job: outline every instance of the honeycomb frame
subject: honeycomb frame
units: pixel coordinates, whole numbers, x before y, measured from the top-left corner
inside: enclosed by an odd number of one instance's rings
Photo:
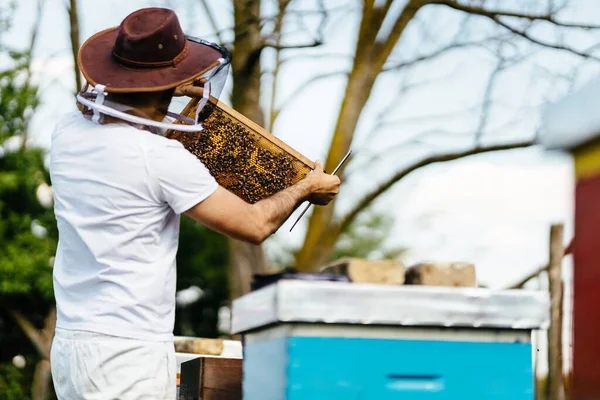
[[[201,160],[219,184],[249,203],[254,203],[270,196],[298,182],[314,169],[314,163],[309,159],[252,121],[211,96],[200,116],[200,121],[204,129],[200,132],[185,132],[173,130],[166,131],[165,137],[181,142],[185,148]],[[194,118],[200,98],[193,98],[183,110],[182,115]]]

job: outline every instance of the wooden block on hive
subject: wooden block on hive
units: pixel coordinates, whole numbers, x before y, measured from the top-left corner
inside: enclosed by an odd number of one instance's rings
[[[400,285],[404,283],[405,277],[405,267],[400,261],[392,260],[369,260],[354,258],[346,258],[337,261],[323,268],[321,272],[339,274],[348,276],[352,282],[359,283],[393,284]]]
[[[223,339],[195,338],[197,339],[175,340],[174,343],[176,352],[185,353],[199,354],[206,355],[221,355],[223,351],[224,347],[224,343]]]
[[[199,398],[203,400],[242,400],[242,359],[228,358],[201,358],[200,375],[200,389]]]
[[[475,269],[474,264],[464,263],[423,263],[409,267],[406,272],[406,284],[432,286],[470,287],[477,287]]]
[[[193,359],[182,364],[181,369],[180,400],[242,400],[242,368],[243,362],[242,358],[234,358],[207,356],[200,356],[199,358]]]

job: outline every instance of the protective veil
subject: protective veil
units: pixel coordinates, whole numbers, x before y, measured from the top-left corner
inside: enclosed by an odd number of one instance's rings
[[[200,119],[201,112],[210,98],[218,99],[225,85],[229,72],[229,67],[231,60],[231,54],[221,46],[195,37],[185,36],[192,42],[210,47],[218,51],[222,56],[216,60],[216,65],[201,76],[188,83],[202,88],[203,94],[196,112],[195,118],[188,117],[169,111],[164,121],[160,122],[145,117],[137,112],[131,107],[114,102],[110,100],[110,93],[106,91],[106,85],[99,83],[93,86],[86,84],[85,90],[77,95],[77,102],[81,105],[84,115],[90,115],[93,122],[102,123],[103,116],[109,116],[135,125],[148,127],[152,132],[157,133],[171,129],[186,132],[198,132],[202,130]]]

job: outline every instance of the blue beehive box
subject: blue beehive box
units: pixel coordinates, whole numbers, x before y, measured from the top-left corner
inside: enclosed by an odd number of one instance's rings
[[[292,280],[283,280],[237,299],[233,305],[232,332],[244,334],[243,386],[244,400],[392,400],[454,400],[532,400],[534,396],[534,379],[531,330],[547,327],[549,302],[546,293],[517,290],[503,291],[475,288],[456,288],[370,285],[333,282],[307,282]]]

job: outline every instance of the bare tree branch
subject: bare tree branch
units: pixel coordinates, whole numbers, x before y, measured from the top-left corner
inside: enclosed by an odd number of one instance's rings
[[[311,87],[316,83],[334,77],[338,76],[347,75],[347,72],[341,71],[335,71],[326,73],[313,77],[306,83],[300,86],[278,107],[274,107],[272,112],[274,116],[272,122],[273,125],[277,118],[283,109],[286,108],[289,103],[293,101],[297,98],[306,90]]]
[[[528,12],[528,8],[519,7],[523,12],[507,11],[490,7],[491,2],[484,0],[433,0],[406,0],[399,3],[399,14],[384,13],[386,1],[362,0],[363,6],[356,46],[354,61],[327,156],[327,167],[334,165],[348,149],[355,137],[358,121],[370,96],[374,81],[383,69],[388,70],[395,64],[389,58],[406,31],[406,27],[413,22],[420,8],[430,4],[450,7],[473,19],[483,16],[494,22],[500,29],[499,34],[515,41],[515,52],[519,54],[522,43],[517,36],[543,47],[565,51],[592,59],[595,55],[583,53],[576,48],[561,46],[560,38],[548,43],[537,39],[533,30],[525,24],[534,22],[541,25],[545,22],[560,27],[596,29],[596,26],[560,21],[553,6],[540,8],[538,12]],[[334,207],[318,208],[311,215],[303,245],[296,258],[296,263],[306,269],[324,262],[330,254],[331,248],[342,231],[346,230],[360,212],[370,205],[376,198],[413,171],[429,164],[453,160],[476,154],[532,146],[535,140],[531,139],[503,145],[488,146],[483,145],[459,151],[440,149],[427,155],[425,159],[403,168],[359,200],[350,212],[334,220]],[[460,43],[475,40],[473,32],[465,31],[463,36],[451,38],[449,49],[442,49],[399,64],[398,68],[409,67],[421,61],[436,57],[452,49],[461,47]],[[492,89],[504,66],[490,79],[487,99],[479,124],[477,138],[484,132],[491,132],[488,122],[493,100]]]
[[[296,54],[290,57],[282,58],[280,61],[282,65],[291,62],[301,60],[312,59],[316,59],[320,61],[326,58],[331,59],[343,59],[347,61],[352,61],[352,54],[334,53],[321,53],[317,54],[312,52],[309,54]]]
[[[271,42],[267,39],[262,43],[262,48],[271,48],[276,50],[297,49],[312,48],[317,47],[322,45],[323,43],[322,41],[316,40],[310,43],[291,44],[287,45],[279,44]]]
[[[517,282],[505,288],[508,289],[520,289],[524,287],[527,282],[536,277],[542,273],[548,271],[550,265],[544,265],[535,270],[521,279]],[[568,246],[564,247],[563,250],[562,257],[566,257],[567,255],[571,254],[572,250],[572,241]]]
[[[439,49],[428,54],[422,55],[415,58],[411,60],[401,62],[394,65],[388,66],[383,68],[382,72],[393,71],[404,68],[413,66],[418,63],[423,61],[427,61],[438,57],[450,51],[467,47],[476,46],[480,46],[486,43],[487,39],[478,41],[453,43]]]
[[[376,35],[379,35],[381,28],[390,8],[393,1],[391,0],[386,0],[385,4],[378,6],[373,5],[371,25],[377,28]]]
[[[358,41],[356,45],[355,56],[355,63],[359,60],[363,58],[364,55],[370,51],[370,45],[375,38],[379,27],[374,24],[372,20],[373,16],[373,12],[374,0],[363,0],[363,4],[358,35]]]
[[[38,0],[36,8],[36,16],[34,24],[32,30],[30,41],[27,53],[27,83],[29,83],[31,76],[31,65],[33,52],[35,48],[42,19],[42,10],[46,0]]]
[[[36,348],[40,355],[44,358],[49,358],[49,352],[50,350],[44,336],[39,329],[34,326],[22,313],[16,310],[11,308],[7,308],[7,310],[17,323]]]
[[[29,46],[26,57],[27,57],[27,62],[26,79],[25,84],[28,88],[31,84],[32,70],[32,62],[33,52],[35,48],[42,19],[42,12],[45,0],[38,0],[36,10],[36,16],[31,35]],[[27,147],[28,136],[28,131],[29,130],[25,129],[22,134],[21,140],[20,151],[25,151]]]
[[[492,20],[497,24],[505,28],[513,33],[526,39],[535,44],[545,47],[568,52],[582,57],[597,60],[595,61],[600,61],[600,59],[592,54],[582,52],[572,48],[565,46],[542,41],[538,39],[533,37],[528,33],[526,31],[520,30],[508,24],[503,22],[497,17],[491,17]]]
[[[533,140],[527,140],[527,141],[496,145],[474,147],[470,149],[466,150],[434,155],[425,158],[413,164],[398,171],[372,191],[364,196],[346,215],[342,217],[335,230],[339,232],[346,230],[360,212],[366,208],[380,195],[386,191],[397,182],[412,172],[420,168],[436,163],[450,161],[478,154],[499,151],[529,147],[535,144]]]
[[[496,83],[501,74],[507,69],[517,64],[521,61],[528,57],[528,55],[515,57],[512,59],[506,59],[500,54],[495,70],[490,75],[485,91],[483,104],[478,126],[475,133],[474,142],[474,146],[479,146],[480,140],[483,135],[488,123],[493,101],[493,94]],[[501,48],[497,52],[501,54]]]
[[[508,11],[500,10],[492,10],[477,6],[463,4],[455,0],[431,0],[428,4],[442,5],[474,15],[482,16],[490,19],[498,25],[503,27],[514,34],[522,37],[535,44],[545,47],[568,52],[586,58],[600,60],[599,58],[587,51],[583,52],[573,48],[566,46],[543,41],[534,37],[525,30],[518,29],[506,22],[502,21],[501,17],[508,17],[524,19],[528,20],[532,22],[539,21],[544,21],[560,27],[587,29],[600,29],[600,25],[569,23],[558,21],[554,18],[556,13],[551,10],[547,13],[541,14],[532,14]]]
[[[571,28],[590,29],[600,29],[600,25],[573,23],[562,22],[555,19],[555,12],[550,11],[543,14],[532,14],[500,10],[491,10],[478,6],[463,4],[456,0],[434,0],[429,2],[429,4],[445,5],[456,10],[487,17],[493,19],[497,17],[510,17],[530,20],[531,21],[543,21],[551,23],[558,26]]]
[[[279,0],[278,4],[279,8],[279,12],[275,18],[275,27],[272,34],[265,36],[262,42],[262,48],[267,47],[272,48],[278,51],[289,49],[299,49],[317,47],[323,44],[323,31],[327,21],[328,11],[325,7],[323,0],[319,0],[319,8],[316,12],[322,16],[321,20],[317,29],[316,37],[310,43],[289,44],[285,45],[281,43],[283,20],[286,14],[287,8],[291,1],[292,0]]]
[[[386,0],[386,2],[384,6],[383,7],[385,13],[387,14],[387,13],[391,7],[392,4],[394,0]]]
[[[51,393],[54,394],[51,388],[50,381],[51,383],[51,368],[50,363],[48,359],[41,359],[37,364],[34,372],[31,395],[31,400],[45,400],[51,398]]]
[[[382,40],[375,43],[375,50],[374,52],[377,65],[383,66],[407,26],[422,6],[426,4],[426,0],[409,0],[395,22],[388,36]]]
[[[270,102],[269,117],[267,127],[268,132],[272,132],[274,123],[279,111],[276,109],[275,104],[277,96],[277,90],[278,86],[277,83],[280,69],[282,64],[281,55],[281,49],[276,49],[275,54],[275,65],[272,76],[272,85]],[[279,0],[278,4],[279,8],[279,12],[277,16],[274,31],[276,38],[276,44],[280,46],[281,41],[283,26],[285,12],[291,0]]]
[[[56,323],[57,315],[57,311],[55,306],[53,306],[46,317],[44,323],[44,327],[41,334],[45,341],[49,344],[48,347],[50,346],[55,334]]]
[[[355,11],[361,9],[358,7],[353,7],[354,2],[351,1],[343,5],[327,8],[325,8],[325,0],[319,0],[319,4],[317,9],[289,9],[285,12],[287,16],[297,16],[304,17],[309,16],[322,15],[324,11],[328,13],[331,13],[340,11],[344,12],[351,11]],[[260,19],[268,21],[274,21],[278,18],[278,14],[274,15],[265,16]]]
[[[379,122],[377,126],[383,127],[391,125],[397,125],[406,124],[417,123],[425,121],[440,120],[446,120],[453,117],[458,117],[468,113],[472,113],[482,108],[480,103],[477,103],[466,107],[460,110],[456,110],[445,112],[428,114],[424,114],[412,116],[403,117]]]
[[[386,148],[384,152],[372,152],[367,153],[364,151],[361,152],[361,158],[350,164],[346,170],[344,170],[344,175],[341,177],[342,181],[346,181],[350,177],[365,171],[368,167],[372,167],[385,156],[391,156],[397,151],[403,149],[405,150],[408,146],[417,145],[423,146],[427,144],[426,140],[429,135],[444,134],[447,136],[452,136],[457,133],[435,128],[433,129],[418,132],[409,137],[405,137],[400,141],[385,147]]]
[[[203,7],[209,22],[213,30],[216,37],[217,37],[218,43],[222,45],[224,41],[221,35],[221,31],[219,29],[214,16],[211,9],[208,5],[206,1],[207,0],[200,0],[200,2]]]
[[[379,134],[385,126],[394,125],[400,120],[396,120],[392,122],[386,120],[386,116],[396,114],[395,110],[402,102],[410,92],[427,86],[446,81],[452,77],[456,73],[456,69],[441,76],[433,78],[429,77],[425,79],[417,81],[410,81],[407,79],[403,79],[395,96],[386,106],[381,108],[375,119],[375,123],[371,130],[372,134],[368,136],[368,141],[373,143],[378,141]],[[373,154],[373,159],[367,160],[367,164],[370,164],[379,154]],[[363,145],[359,145],[356,147],[364,148],[368,146],[368,143],[363,143]],[[402,75],[406,78],[409,74],[405,73]],[[349,163],[347,169],[353,169]],[[409,140],[414,140],[414,136]]]
[[[419,132],[394,143],[390,143],[386,148],[384,152],[378,151],[368,155],[364,149],[361,153],[362,157],[351,164],[344,172],[345,176],[353,176],[355,173],[364,172],[366,168],[371,167],[388,155],[392,155],[398,150],[402,149],[406,150],[407,146],[444,146],[436,144],[434,137],[442,135],[445,137],[457,137],[473,136],[471,132],[450,131],[445,129],[435,128]],[[482,108],[482,105],[475,105],[459,112],[417,117],[409,120],[430,119],[446,119],[456,114],[463,114],[473,112]],[[492,135],[498,133],[511,131],[516,124],[523,121],[523,119],[516,118],[486,132]],[[396,120],[388,122],[394,125],[407,120]],[[524,107],[532,111],[540,107],[539,105],[528,107]],[[499,101],[497,100],[493,103],[498,106]],[[381,124],[381,126],[389,124],[385,122]]]
[[[590,46],[583,51],[584,53],[589,54],[599,49],[600,47],[600,42],[595,44],[591,46]]]
[[[548,270],[548,265],[546,265],[539,268],[527,275],[517,282],[505,288],[506,289],[508,290],[521,289],[525,286],[526,283],[533,279],[537,277],[542,273]]]
[[[318,27],[317,28],[317,37],[320,38],[320,41],[324,41],[324,33],[328,18],[329,12],[331,11],[327,11],[325,5],[325,0],[319,0],[318,5],[319,3],[319,9],[321,16],[321,20]]]
[[[276,18],[273,33],[275,40],[274,45],[268,46],[276,50],[275,57],[275,65],[272,76],[272,86],[270,104],[269,117],[267,129],[272,132],[276,120],[282,108],[276,106],[277,89],[278,77],[280,69],[285,60],[282,60],[281,53],[283,49],[314,47],[321,45],[323,41],[323,33],[328,15],[325,5],[324,0],[319,0],[319,13],[321,16],[321,20],[317,29],[317,39],[311,44],[297,46],[282,45],[281,41],[283,33],[284,18],[291,0],[279,0],[278,4],[279,8],[279,12]],[[268,45],[268,38],[263,42]],[[308,29],[305,25],[304,29]]]
[[[370,12],[371,13],[375,3],[375,0],[363,0],[363,12],[365,16],[369,16],[370,18]],[[368,13],[369,13],[369,14],[365,14]]]

